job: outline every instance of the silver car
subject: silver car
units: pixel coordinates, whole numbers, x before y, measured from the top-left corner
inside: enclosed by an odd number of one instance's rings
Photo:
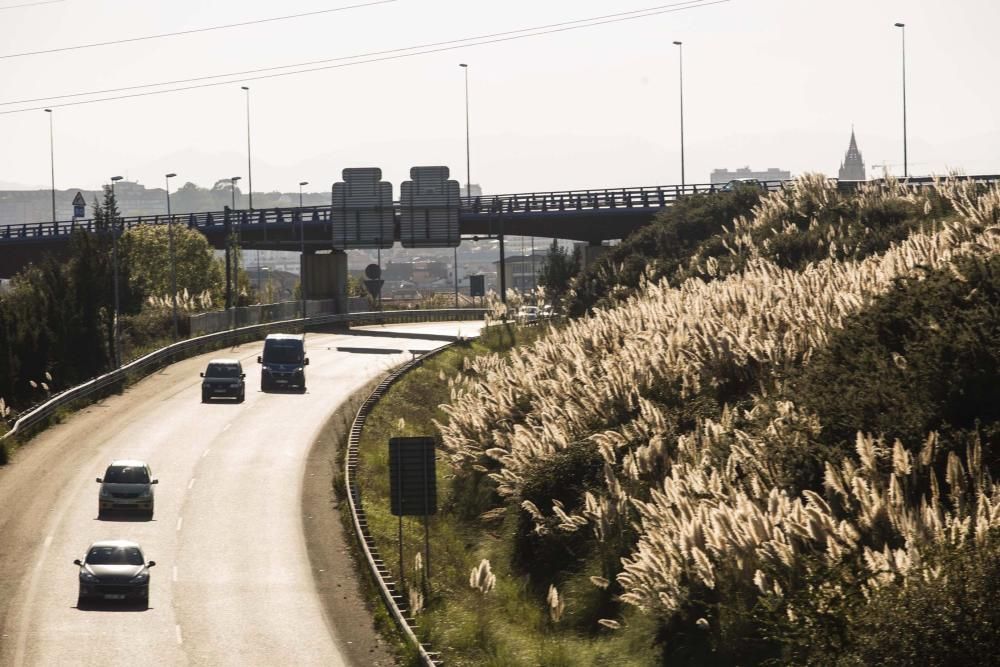
[[[137,543],[125,540],[103,540],[92,544],[83,560],[77,559],[72,562],[79,567],[79,581],[78,608],[82,607],[89,601],[106,600],[135,601],[148,607],[150,577],[149,568],[155,566],[155,561],[146,562],[144,554]]]
[[[152,478],[150,468],[146,463],[136,460],[114,460],[108,467],[103,478],[96,478],[96,482],[100,484],[98,515],[102,519],[108,511],[121,510],[143,512],[150,520],[154,513],[154,485],[158,484],[158,480]]]

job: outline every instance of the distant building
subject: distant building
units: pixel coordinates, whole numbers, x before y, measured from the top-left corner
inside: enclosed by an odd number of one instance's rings
[[[838,176],[839,180],[856,180],[861,181],[866,180],[865,164],[857,145],[853,128],[852,129],[850,143],[844,159],[839,169]]]
[[[450,277],[449,265],[443,261],[423,260],[400,262],[389,261],[382,271],[382,278],[388,281],[408,281],[421,286]]]
[[[471,184],[471,196],[475,197],[482,195],[482,189],[481,185],[477,184]],[[466,197],[470,196],[467,191],[468,189],[463,181],[460,188],[460,197]]]
[[[547,250],[536,250],[534,255],[505,256],[505,286],[509,289],[513,288],[523,292],[531,290],[538,286],[538,278],[542,271],[548,252]],[[500,262],[495,260],[494,265],[499,273]]]
[[[754,171],[747,167],[736,169],[737,170],[720,169],[716,169],[711,172],[710,183],[717,184],[724,184],[733,180],[744,179],[755,179],[761,181],[779,181],[790,180],[791,176],[790,172],[776,168],[770,168],[765,171]]]

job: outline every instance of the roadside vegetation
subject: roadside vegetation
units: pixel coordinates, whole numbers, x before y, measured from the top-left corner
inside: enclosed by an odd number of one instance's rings
[[[18,414],[61,390],[105,373],[114,367],[114,278],[111,222],[118,214],[114,197],[108,187],[103,202],[94,202],[94,217],[98,232],[75,231],[65,256],[49,256],[29,266],[12,279],[10,289],[0,296],[0,432],[4,432]],[[168,229],[164,226],[140,226],[123,233],[118,244],[118,270],[121,355],[123,363],[173,342],[172,305],[167,257]],[[185,313],[211,309],[224,298],[223,266],[203,236],[183,225],[174,226],[178,307]],[[243,301],[249,300],[251,291],[244,271],[238,280]],[[6,462],[11,444],[7,442],[0,453],[0,465]]]
[[[432,587],[412,595],[425,636],[450,664],[696,665],[763,664],[984,664],[1000,651],[1000,616],[995,605],[1000,544],[1000,408],[995,400],[1000,368],[1000,189],[952,180],[918,191],[891,181],[844,194],[822,177],[807,175],[782,192],[764,194],[748,189],[711,201],[695,198],[671,211],[574,279],[566,304],[578,317],[556,327],[490,327],[482,341],[439,357],[394,388],[369,420],[362,448],[363,495],[383,554],[395,553],[395,519],[385,510],[387,437],[435,432],[440,436],[439,514],[432,522]],[[408,572],[423,540],[418,522],[405,533]],[[514,330],[514,348],[490,342]]]

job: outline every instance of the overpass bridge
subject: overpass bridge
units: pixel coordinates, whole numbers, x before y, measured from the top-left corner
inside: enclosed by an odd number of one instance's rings
[[[345,249],[391,248],[397,241],[407,248],[457,247],[462,239],[498,238],[503,262],[504,236],[528,236],[568,239],[599,245],[602,241],[623,238],[645,225],[660,211],[685,196],[718,193],[728,188],[721,184],[696,184],[504,194],[449,199],[448,214],[457,222],[442,236],[430,228],[440,229],[438,205],[415,205],[404,184],[401,200],[391,200],[391,184],[380,182],[378,169],[344,170],[347,183],[334,183],[331,205],[202,212],[185,214],[118,217],[115,233],[143,224],[181,224],[201,232],[216,250],[236,245],[243,249],[302,251],[303,282],[311,298],[342,298],[347,274]],[[0,229],[0,277],[10,277],[29,263],[39,261],[46,253],[64,253],[75,230],[99,231],[93,219],[16,224]],[[363,172],[374,187],[351,200],[350,172]],[[905,184],[921,188],[934,183],[934,178],[908,178]],[[1000,182],[1000,175],[960,177],[987,184]],[[427,237],[418,237],[413,230],[422,223],[415,214],[427,216]],[[773,181],[760,183],[767,190],[781,190],[787,182]],[[447,178],[446,167],[420,167],[413,170],[439,170]],[[840,182],[842,188],[854,188],[858,183]],[[456,181],[440,181],[456,188]]]
[[[662,209],[685,195],[718,193],[724,186],[717,184],[675,185],[507,194],[458,198],[458,231],[461,239],[527,236],[573,240],[598,245],[603,241],[623,238],[650,221]],[[404,207],[398,200],[391,203],[392,226],[383,237],[339,244],[334,241],[335,210],[334,205],[215,211],[182,214],[118,217],[116,224],[118,234],[139,225],[172,223],[200,231],[214,248],[224,250],[230,235],[241,248],[251,250],[319,251],[361,248],[391,248],[396,242],[408,246],[402,232],[401,218]],[[66,247],[75,230],[100,231],[93,219],[17,224],[0,229],[0,277],[9,277],[29,263],[38,260],[46,253],[58,253]],[[765,183],[770,190],[782,187],[782,181]],[[453,247],[457,242],[441,242],[436,247]],[[413,247],[435,247],[423,244]]]

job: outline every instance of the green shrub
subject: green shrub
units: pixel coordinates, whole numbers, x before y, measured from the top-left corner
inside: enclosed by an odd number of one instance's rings
[[[970,543],[944,549],[936,554],[930,554],[923,568],[928,578],[911,577],[907,586],[898,585],[881,590],[868,605],[861,607],[850,619],[849,644],[838,662],[845,665],[911,665],[932,666],[997,664],[1000,649],[1000,536],[994,532],[983,544]],[[928,574],[938,568],[940,573],[935,577]]]
[[[585,491],[603,488],[603,469],[604,461],[595,445],[589,442],[580,442],[556,453],[549,459],[538,463],[526,478],[522,498],[535,504],[545,516],[551,516],[554,500],[563,503],[568,514],[575,511]],[[593,541],[588,529],[567,533],[553,527],[547,535],[540,535],[535,532],[535,523],[527,512],[520,511],[512,556],[513,564],[519,571],[530,574],[533,586],[540,590],[557,580],[566,571],[576,571],[582,566]]]
[[[641,279],[649,271],[653,280],[673,275],[686,261],[699,244],[717,234],[738,215],[747,215],[759,200],[761,194],[754,188],[739,188],[736,192],[684,197],[658,215],[652,224],[637,231],[625,239],[605,257],[581,273],[577,280],[576,293],[567,305],[569,314],[579,316],[597,305],[608,305],[625,296],[640,285]]]
[[[983,438],[984,458],[995,472],[999,441],[1000,403],[995,399],[1000,373],[1000,256],[987,259],[969,258],[957,262],[961,278],[946,271],[929,272],[918,278],[899,281],[896,287],[846,324],[789,385],[795,401],[818,415],[823,425],[821,441],[844,452],[853,446],[857,430],[884,435],[890,443],[896,438],[911,446],[922,441],[930,430],[942,431],[942,445],[954,449],[977,435]]]

